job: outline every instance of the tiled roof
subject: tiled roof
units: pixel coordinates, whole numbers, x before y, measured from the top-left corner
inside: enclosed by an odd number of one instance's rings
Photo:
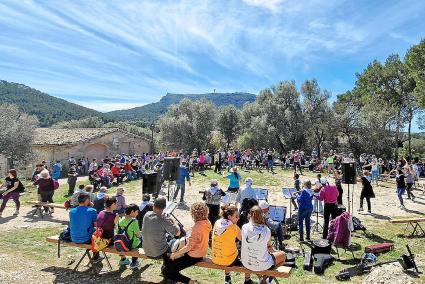
[[[120,131],[118,128],[75,128],[71,129],[51,128],[36,128],[35,135],[33,145],[65,145],[82,143],[87,142],[96,138],[109,134],[113,132]]]

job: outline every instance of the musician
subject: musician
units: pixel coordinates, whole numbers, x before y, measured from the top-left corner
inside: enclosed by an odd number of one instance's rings
[[[283,243],[284,237],[282,225],[280,222],[275,221],[270,218],[269,213],[269,206],[270,206],[268,202],[264,200],[263,200],[259,202],[259,206],[263,212],[267,227],[273,232],[277,234],[276,235],[278,239],[279,250],[283,251],[285,247]]]
[[[241,204],[242,204],[244,199],[251,198],[249,199],[254,199],[256,198],[256,194],[255,189],[252,188],[253,181],[252,178],[249,177],[245,179],[245,188],[244,188],[237,193],[236,201],[236,205]]]
[[[211,223],[211,224],[215,224],[216,220],[219,219],[220,208],[220,204],[222,196],[226,195],[224,191],[223,190],[219,188],[217,180],[211,180],[210,185],[211,186],[209,190],[205,191],[203,196],[203,200],[205,200],[206,204],[209,209],[209,213],[208,218]]]
[[[324,219],[323,232],[323,239],[326,239],[328,234],[328,229],[329,225],[330,217],[333,219],[337,217],[337,210],[338,208],[337,201],[339,193],[337,187],[334,185],[330,185],[324,177],[321,181],[321,186],[314,191],[318,194],[317,199],[323,201],[324,201],[324,211],[323,215]]]
[[[308,180],[303,183],[303,188],[299,197],[298,198],[299,207],[298,212],[298,223],[299,227],[300,241],[304,241],[303,226],[305,220],[306,232],[306,240],[310,240],[311,218],[310,220],[313,209],[312,201],[313,199],[313,193],[311,181]]]

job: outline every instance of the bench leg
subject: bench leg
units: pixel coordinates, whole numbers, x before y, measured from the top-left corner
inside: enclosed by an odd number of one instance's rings
[[[86,250],[85,252],[76,265],[73,270],[73,272],[77,271],[78,268],[81,263],[86,256],[88,256],[89,260],[91,257],[89,255],[89,250]]]
[[[274,280],[276,284],[280,284],[279,283],[276,277],[274,277],[273,280]]]
[[[106,253],[102,251],[103,254],[107,263],[110,270],[112,270],[112,267],[110,263],[109,259],[106,254]]]
[[[417,223],[413,223],[416,225],[412,225],[414,224],[412,223],[409,224],[413,227],[413,231],[410,236],[416,236],[414,235],[423,236],[425,235],[425,232],[418,222]]]

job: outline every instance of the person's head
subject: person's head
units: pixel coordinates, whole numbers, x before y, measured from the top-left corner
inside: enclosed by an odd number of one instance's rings
[[[265,215],[266,214],[269,212],[269,206],[270,206],[268,202],[264,200],[262,200],[259,202],[259,206]]]
[[[95,158],[91,160],[93,161],[91,162],[95,162],[94,163],[98,160]]]
[[[321,174],[319,174],[321,173],[317,174],[317,179],[320,180],[321,178]]]
[[[84,184],[80,184],[78,187],[78,189],[81,190],[79,191],[84,190],[85,186]]]
[[[165,208],[166,206],[166,198],[164,196],[160,196],[156,198],[154,202],[153,210],[157,213],[161,214]]]
[[[98,190],[101,192],[106,193],[108,191],[107,187],[103,186]]]
[[[245,180],[245,183],[247,187],[251,187],[253,183],[253,181],[251,177],[247,177]]]
[[[135,204],[129,204],[125,209],[125,215],[128,216],[133,217],[131,218],[136,218],[139,212],[139,206]]]
[[[237,173],[238,169],[236,166],[232,168],[233,172],[236,173]]]
[[[250,219],[253,224],[259,225],[263,225],[265,224],[265,220],[264,216],[263,211],[258,205],[254,206],[250,209]]]
[[[39,175],[40,178],[44,179],[48,179],[50,178],[49,171],[45,169],[41,171]]]
[[[310,189],[312,188],[312,184],[310,180],[306,180],[303,185],[305,188]]]
[[[90,196],[88,194],[84,193],[83,193],[78,196],[78,202],[80,206],[88,206],[90,203]]]
[[[211,180],[210,183],[211,188],[217,187],[218,185],[218,184],[217,180]]]
[[[10,169],[8,172],[9,177],[12,178],[12,179],[17,177],[17,171],[14,169]]]
[[[295,180],[299,179],[299,174],[294,174],[294,178]]]
[[[44,165],[40,163],[41,164],[37,164],[36,167],[37,170],[40,171],[44,168]]]
[[[191,205],[191,214],[194,221],[195,222],[196,222],[209,219],[208,218],[208,215],[209,211],[207,205],[203,202],[197,202]]]
[[[322,178],[321,177],[320,182],[322,186],[326,186],[328,183],[328,182],[326,178]]]
[[[226,219],[230,221],[234,224],[236,224],[239,219],[239,217],[238,208],[234,205],[226,204],[221,207],[221,215],[223,219]]]
[[[55,162],[59,164],[61,162],[59,160],[55,160],[57,161]]]
[[[123,195],[124,193],[124,188],[122,187],[118,187],[116,193],[117,191],[117,195]]]
[[[115,196],[107,196],[105,199],[105,203],[104,203],[106,208],[111,210],[115,210],[117,207],[117,200]]]
[[[92,185],[86,185],[84,188],[85,191],[89,193],[92,193],[94,189],[94,186]]]
[[[149,202],[150,200],[150,195],[145,193],[144,195],[143,193],[142,200],[144,202]]]
[[[371,173],[367,170],[364,170],[363,173],[364,176],[369,176],[370,174]]]

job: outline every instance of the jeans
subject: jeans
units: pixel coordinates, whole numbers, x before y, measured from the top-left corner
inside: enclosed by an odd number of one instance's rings
[[[168,280],[172,280],[176,282],[187,283],[191,280],[190,278],[181,274],[180,271],[184,269],[194,265],[202,260],[202,258],[195,258],[191,257],[187,254],[184,254],[183,256],[177,259],[173,260],[169,259],[168,257],[164,258],[164,267],[162,272],[163,272],[164,277]]]
[[[403,195],[405,191],[405,188],[397,188],[397,195],[399,199],[400,203],[400,205],[404,206],[402,194]]]
[[[137,178],[137,174],[136,171],[128,171],[127,173],[126,171],[127,178],[128,180],[132,180]]]
[[[372,170],[371,173],[371,181],[372,183],[375,179],[376,182],[378,182],[378,170]]]
[[[310,209],[299,209],[298,214],[298,220],[299,230],[300,240],[304,240],[303,225],[304,221],[305,221],[306,231],[306,238],[309,239],[310,239],[311,221],[311,219],[312,209],[308,208]]]
[[[267,162],[268,166],[268,171],[269,169],[272,173],[273,169],[273,160],[268,160]]]
[[[323,218],[324,216],[323,235],[323,239],[327,239],[329,225],[330,217],[332,218],[330,219],[335,219],[337,216],[337,204],[335,203],[325,203],[324,207],[324,211]]]
[[[371,197],[367,196],[368,197],[361,195],[360,200],[360,208],[363,208],[363,202],[365,197],[366,199],[367,204],[368,208],[368,211],[371,211],[371,205],[370,198]]]
[[[415,197],[412,191],[413,183],[407,183],[407,187],[406,189],[408,196],[408,198],[412,198],[411,199],[415,198]]]
[[[234,167],[235,166],[235,162],[233,161],[228,161],[228,168],[230,169]]]
[[[3,196],[3,200],[0,209],[0,213],[3,212],[9,199],[11,199],[15,202],[16,206],[16,210],[19,210],[20,206],[20,200],[19,202],[20,195],[18,191],[19,190],[15,190]]]
[[[179,192],[179,190],[181,190],[180,201],[181,202],[185,201],[184,200],[185,188],[185,182],[182,184],[177,184],[176,186],[176,190],[173,197],[174,201],[176,199]]]

